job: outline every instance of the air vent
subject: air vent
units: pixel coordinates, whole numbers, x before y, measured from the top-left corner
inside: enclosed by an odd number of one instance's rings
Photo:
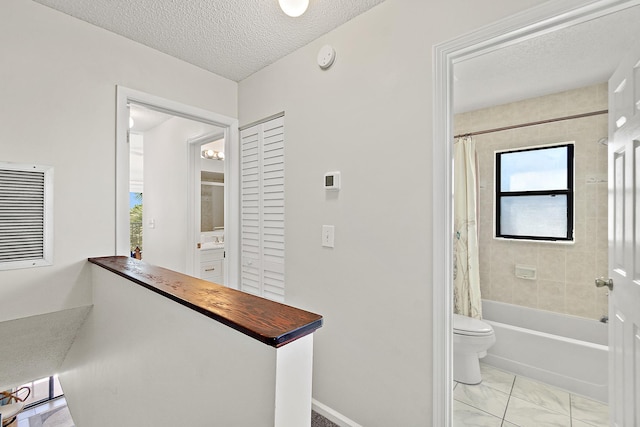
[[[53,168],[48,166],[29,165],[0,162],[0,270],[33,267],[52,264],[52,194]]]

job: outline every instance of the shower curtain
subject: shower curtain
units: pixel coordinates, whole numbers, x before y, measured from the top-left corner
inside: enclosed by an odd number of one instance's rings
[[[478,234],[477,212],[478,208],[478,196],[477,159],[475,143],[472,137],[463,137],[457,139],[454,144],[454,312],[462,315],[482,319],[479,269]]]

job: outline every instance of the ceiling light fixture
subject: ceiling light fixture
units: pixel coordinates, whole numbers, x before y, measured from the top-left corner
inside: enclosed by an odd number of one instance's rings
[[[224,160],[224,153],[222,152],[216,151],[209,149],[207,150],[203,150],[201,154],[201,157],[206,159],[223,160]]]
[[[309,0],[278,0],[280,6],[284,13],[291,17],[298,17],[302,15],[307,9],[309,4]]]

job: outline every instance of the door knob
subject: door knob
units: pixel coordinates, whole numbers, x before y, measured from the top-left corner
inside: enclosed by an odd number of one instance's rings
[[[610,278],[607,280],[603,278],[597,278],[596,280],[595,278],[595,283],[596,287],[602,287],[607,286],[611,291],[613,288],[613,280]]]

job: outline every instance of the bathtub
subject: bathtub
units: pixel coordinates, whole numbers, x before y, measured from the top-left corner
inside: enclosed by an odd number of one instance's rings
[[[496,337],[496,342],[488,351],[487,355],[482,361],[486,364],[550,384],[578,394],[604,402],[608,402],[608,325],[599,321],[492,301],[483,300],[483,319],[493,327]]]

